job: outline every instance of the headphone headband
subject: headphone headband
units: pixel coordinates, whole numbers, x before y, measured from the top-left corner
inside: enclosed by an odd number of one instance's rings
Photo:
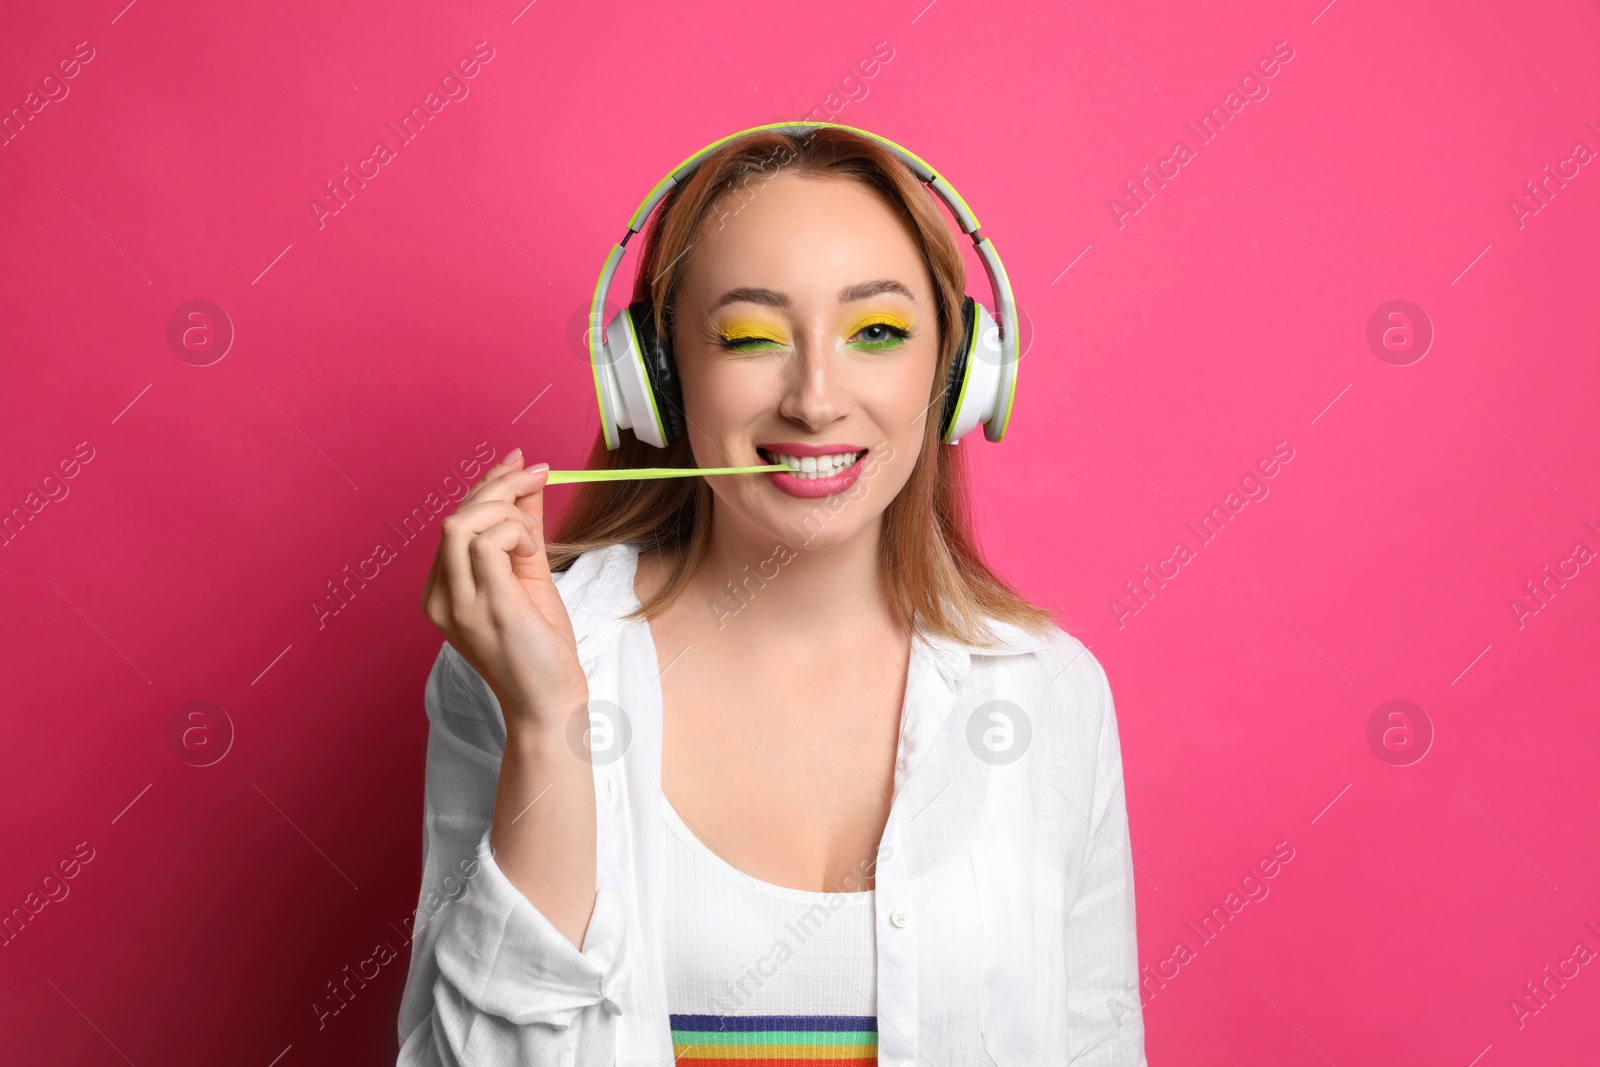
[[[838,128],[870,139],[891,151],[950,208],[963,232],[971,237],[988,276],[998,309],[998,381],[994,407],[984,425],[987,440],[1000,442],[1009,422],[1015,390],[1018,353],[1015,298],[1006,272],[989,238],[978,233],[980,224],[960,194],[928,164],[906,148],[870,131],[831,122],[793,121],[754,126],[715,141],[688,158],[654,186],[629,221],[627,231],[611,251],[602,267],[592,298],[587,339],[607,449],[615,449],[620,443],[615,413],[625,409],[615,364],[617,358],[608,346],[611,338],[599,328],[605,321],[605,302],[630,238],[641,231],[653,210],[672,189],[684,183],[712,153],[733,141],[767,130],[800,136],[818,128]],[[659,421],[652,389],[645,388],[643,397]],[[993,321],[980,304],[976,310],[984,321]]]

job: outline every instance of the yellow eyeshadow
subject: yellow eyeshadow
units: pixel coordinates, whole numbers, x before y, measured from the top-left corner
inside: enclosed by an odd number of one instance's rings
[[[762,322],[750,320],[738,320],[722,326],[718,334],[726,341],[746,339],[759,339],[781,344],[787,343],[787,338],[781,329]]]
[[[869,326],[880,324],[886,325],[909,331],[911,327],[910,321],[891,311],[875,311],[861,315],[857,321],[856,325],[847,332],[847,336],[851,336]]]

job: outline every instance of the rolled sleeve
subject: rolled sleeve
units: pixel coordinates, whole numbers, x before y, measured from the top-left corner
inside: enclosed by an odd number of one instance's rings
[[[611,1015],[620,1014],[623,988],[626,981],[625,914],[615,881],[597,867],[597,897],[580,952],[509,880],[494,861],[487,830],[477,843],[476,858],[481,867],[472,891],[449,910],[439,931],[435,951],[441,976],[478,1009],[519,1025],[537,1024],[566,1030],[586,1008],[598,1004]]]
[[[447,643],[443,645],[429,678],[425,702],[430,723],[424,797],[423,876],[411,947],[411,960],[399,1018],[399,1067],[493,1067],[528,1064],[595,1067],[614,1063],[617,1024],[632,977],[627,910],[622,883],[597,861],[595,903],[581,948],[573,944],[512,884],[496,862],[489,841],[505,735],[503,715],[491,689]]]

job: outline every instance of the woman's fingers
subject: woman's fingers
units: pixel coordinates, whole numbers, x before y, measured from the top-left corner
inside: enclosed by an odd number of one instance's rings
[[[548,465],[541,464],[540,470],[527,472],[531,482],[530,489],[515,498],[513,506],[517,513],[530,520],[534,550],[526,552],[514,551],[512,559],[513,569],[518,578],[526,580],[551,580],[552,574],[546,550],[543,498],[543,492],[548,472]]]
[[[544,705],[582,691],[585,681],[569,616],[551,574],[543,533],[543,489],[548,479],[548,464],[525,470],[521,453],[514,453],[487,471],[442,523],[440,540],[425,587],[422,609],[489,684],[505,708],[539,720]]]
[[[509,579],[548,580],[551,575],[542,540],[542,490],[549,464],[540,464],[536,471],[525,471],[520,448],[486,471],[484,477],[464,496],[454,512],[443,520],[441,540],[425,584],[423,610],[431,617],[453,617],[458,624],[473,625],[491,591],[482,582],[503,574]],[[475,548],[485,533],[507,522],[512,523],[479,548]],[[499,553],[479,559],[473,554],[478,551]],[[520,536],[506,540],[515,532]]]
[[[535,519],[543,526],[543,491],[548,481],[549,465],[543,462],[533,469],[519,472],[523,477],[507,483],[508,488],[514,489],[512,500],[515,505]]]
[[[500,463],[486,471],[484,476],[465,496],[458,507],[463,507],[481,500],[498,497],[506,499],[512,498],[505,495],[505,487],[508,481],[515,484],[523,473],[524,458],[518,449]]]
[[[425,578],[422,590],[421,603],[424,611],[427,611],[429,602],[432,597],[434,587],[438,579],[440,553],[436,550],[430,562],[430,568]]]
[[[486,621],[499,631],[526,610],[528,595],[512,571],[510,560],[512,551],[526,553],[535,551],[527,524],[518,516],[500,521],[474,538],[470,552],[475,587],[478,591],[478,609],[486,613]]]
[[[465,557],[466,543],[473,533],[467,521],[455,518],[480,501],[486,489],[496,478],[520,466],[522,455],[520,447],[488,469],[483,478],[469,489],[450,516],[441,522],[441,539],[424,586],[423,607],[425,612],[438,623],[439,617],[448,613],[438,609],[448,602],[457,614],[470,601],[471,589],[463,590],[462,586],[470,574],[470,566]]]
[[[514,449],[493,466],[488,469],[480,481],[480,485],[492,479],[505,471],[521,467],[525,462],[521,447]]]
[[[458,617],[466,613],[476,594],[476,583],[470,552],[474,540],[486,530],[504,520],[519,518],[523,514],[506,500],[483,500],[468,506],[464,506],[443,520],[441,542],[439,550],[440,575],[448,584],[447,593]]]

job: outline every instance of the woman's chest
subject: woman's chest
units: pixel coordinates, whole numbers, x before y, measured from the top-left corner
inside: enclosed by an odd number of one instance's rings
[[[874,921],[880,1049],[885,1063],[915,1062],[931,1047],[950,1065],[1037,1063],[1047,1050],[1066,1047],[1068,961],[1084,952],[1073,944],[1066,921],[1094,806],[1087,758],[1094,746],[1067,742],[1053,714],[1035,713],[1025,752],[1013,762],[996,762],[983,742],[988,703],[999,696],[1031,709],[1043,709],[1042,699],[986,669],[953,688],[928,655],[915,655],[909,668],[910,685],[888,715],[895,728],[855,738],[862,749],[877,743],[884,816],[854,859],[856,868],[874,868]],[[674,678],[698,648],[677,659],[659,649],[649,672],[625,678],[617,699],[645,710],[637,756],[630,823],[644,844],[642,881],[657,898],[664,884],[661,819],[656,806],[663,790],[699,836],[733,866],[779,885],[818,890],[813,865],[760,867],[763,859],[795,852],[760,839],[763,827],[790,826],[796,834],[814,833],[818,812],[838,807],[830,793],[842,784],[823,775],[795,796],[796,764],[813,774],[826,739],[860,727],[853,716],[825,723],[820,738],[753,714],[751,707],[795,711],[773,697],[794,681],[774,682],[768,691],[726,684],[697,691],[691,671]],[[826,889],[863,888],[846,880],[853,864],[835,866]],[[819,673],[809,688],[823,701],[838,682]],[[650,905],[652,937],[662,937],[662,900]],[[811,857],[838,855],[837,839],[817,845]],[[624,661],[641,649],[631,633],[621,649]],[[708,800],[702,813],[690,805],[696,787]],[[648,781],[659,766],[663,789]],[[677,712],[691,706],[704,711],[691,717]],[[851,818],[829,824],[835,835]],[[866,776],[871,760],[852,773]],[[725,788],[704,790],[709,780]]]
[[[886,670],[840,670],[831,674],[779,672],[755,676],[741,670],[672,670],[662,677],[662,789],[697,836],[735,867],[773,884],[812,891],[861,891],[873,885],[873,860],[890,809],[903,691],[903,664],[900,678]]]

